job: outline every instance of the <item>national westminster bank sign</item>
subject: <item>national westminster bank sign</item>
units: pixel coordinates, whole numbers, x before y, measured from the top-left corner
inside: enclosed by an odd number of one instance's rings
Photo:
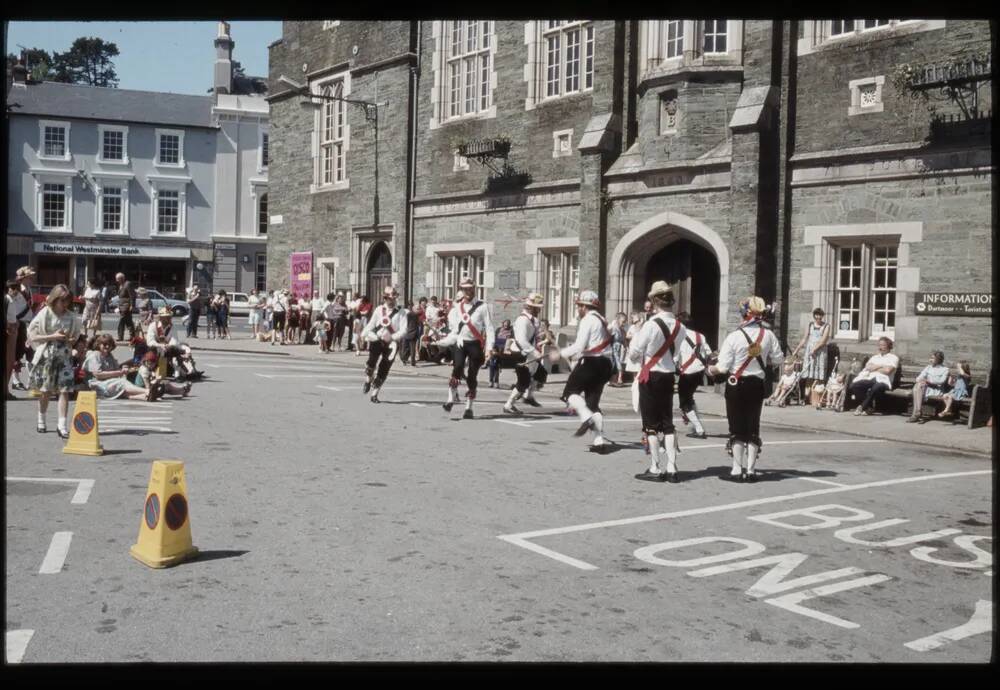
[[[34,253],[48,254],[134,258],[144,257],[157,258],[191,258],[191,250],[188,248],[128,245],[96,245],[80,243],[62,242],[34,242]]]

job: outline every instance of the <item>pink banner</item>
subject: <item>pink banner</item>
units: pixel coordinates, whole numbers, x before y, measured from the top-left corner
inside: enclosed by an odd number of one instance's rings
[[[313,290],[313,256],[312,252],[296,252],[291,254],[290,288],[291,292],[296,298],[305,297],[311,297]]]

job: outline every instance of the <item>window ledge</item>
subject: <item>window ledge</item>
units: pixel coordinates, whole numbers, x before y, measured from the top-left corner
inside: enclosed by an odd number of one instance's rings
[[[115,166],[129,166],[132,162],[127,158],[120,160],[108,159],[100,158],[100,157],[95,160],[102,165]]]
[[[59,228],[36,228],[39,232],[47,234],[52,234],[73,235],[73,229]]]
[[[593,94],[593,87],[587,89],[554,96],[547,96],[534,102],[535,107],[542,107],[550,104],[562,102],[571,102],[574,100],[581,100],[585,98],[592,98]]]
[[[186,162],[183,161],[179,163],[164,163],[157,161],[153,162],[154,167],[158,168],[175,169],[182,169],[186,167]]]
[[[72,158],[71,153],[64,156],[56,156],[44,155],[39,153],[37,156],[38,159],[42,161],[48,161],[71,162]]]
[[[744,71],[743,65],[733,58],[724,64],[713,59],[710,64],[689,63],[679,62],[665,66],[661,65],[656,69],[646,73],[640,77],[637,89],[640,95],[650,88],[659,85],[678,82],[698,76],[713,76],[730,79],[742,78]]]
[[[150,232],[150,238],[165,239],[186,239],[186,235],[179,233],[170,233]]]
[[[439,122],[439,126],[444,127],[450,125],[459,123],[485,119],[496,118],[496,107],[492,106],[490,109],[478,113],[459,116],[450,117]]]
[[[129,236],[129,232],[126,230],[113,231],[107,230],[99,230],[95,229],[95,236],[117,236],[121,237],[125,236]]]
[[[310,193],[315,194],[338,191],[344,191],[349,190],[349,179],[343,182],[325,185],[310,185]]]

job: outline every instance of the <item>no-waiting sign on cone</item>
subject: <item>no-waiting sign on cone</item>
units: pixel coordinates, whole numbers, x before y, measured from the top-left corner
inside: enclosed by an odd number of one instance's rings
[[[153,462],[137,543],[131,547],[130,552],[133,557],[152,568],[168,567],[189,559],[197,554],[198,550],[192,543],[183,462],[158,460]]]
[[[63,453],[93,456],[103,455],[104,451],[99,440],[99,432],[96,391],[83,391],[78,393],[70,427],[70,437],[63,449]]]

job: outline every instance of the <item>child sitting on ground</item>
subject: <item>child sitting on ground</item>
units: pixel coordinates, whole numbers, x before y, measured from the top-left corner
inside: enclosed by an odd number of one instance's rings
[[[787,403],[785,401],[792,389],[797,383],[798,377],[795,372],[794,366],[794,362],[786,362],[784,368],[784,373],[780,379],[771,397],[765,400],[765,405],[771,405],[778,402],[779,407],[785,407]]]
[[[150,351],[144,355],[135,380],[136,384],[154,392],[150,399],[154,400],[164,394],[187,396],[191,389],[191,383],[181,385],[162,379],[157,373],[159,357],[155,351]]]

